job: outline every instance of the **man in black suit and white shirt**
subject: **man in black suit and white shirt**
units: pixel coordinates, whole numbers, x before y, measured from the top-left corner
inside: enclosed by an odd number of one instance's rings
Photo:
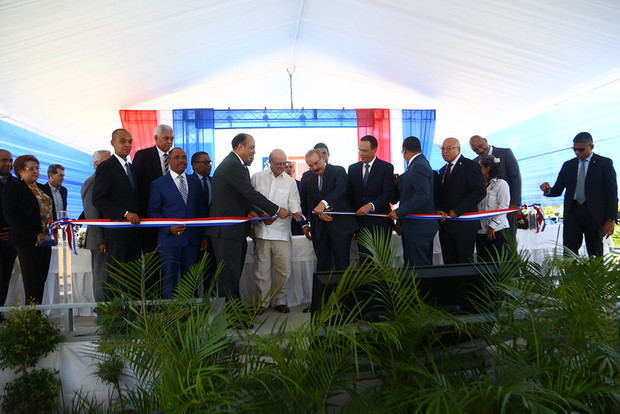
[[[9,239],[9,226],[2,212],[3,193],[5,185],[9,182],[18,179],[9,173],[13,166],[13,160],[12,155],[8,150],[0,149],[0,306],[4,306],[13,269],[16,257],[16,251],[14,246]],[[2,319],[2,314],[0,314],[0,322]]]
[[[85,247],[91,251],[91,262],[93,282],[93,289],[95,301],[99,302],[105,300],[103,287],[107,279],[107,274],[105,270],[105,256],[106,247],[103,235],[103,228],[95,226],[88,226],[85,239]],[[99,211],[93,204],[93,191],[95,179],[95,172],[84,181],[81,190],[81,194],[84,214],[84,218],[88,220],[93,219],[100,219],[101,215]],[[112,155],[109,150],[98,150],[93,153],[93,167],[96,171],[97,167],[103,162],[109,159]]]
[[[208,153],[201,151],[194,153],[191,157],[191,165],[194,172],[192,175],[196,177],[201,184],[203,193],[203,198],[207,204],[205,211],[207,218],[210,214],[210,209],[212,202],[213,187],[212,178],[210,177],[212,166],[212,161]],[[210,285],[212,278],[216,271],[215,256],[213,246],[209,234],[206,237],[206,249],[204,250],[204,254],[208,254],[210,258],[208,262],[207,268],[205,271],[203,288],[206,289]]]
[[[396,191],[393,174],[393,165],[376,157],[378,142],[374,136],[366,135],[359,140],[358,149],[360,161],[349,166],[348,171],[348,195],[352,209],[358,217],[359,228],[371,231],[382,231],[390,238],[393,227],[393,220],[387,218],[368,216],[369,213],[380,214],[386,214],[391,211],[390,202]],[[369,253],[367,249],[358,243],[358,248],[360,255],[360,261],[364,260]]]
[[[436,184],[438,214],[445,218],[448,217],[455,218],[460,216],[464,213],[477,211],[477,204],[487,195],[483,177],[479,165],[461,154],[460,142],[455,138],[446,138],[443,143],[441,149],[443,159],[448,163],[440,169]],[[439,233],[444,264],[467,263],[473,261],[473,254],[477,231],[480,225],[479,220],[468,221],[444,220],[440,223]]]
[[[482,155],[492,155],[499,165],[500,178],[504,179],[509,184],[510,194],[509,208],[520,208],[522,203],[521,198],[522,183],[520,171],[518,163],[511,149],[507,148],[500,148],[489,145],[487,139],[475,134],[470,139],[469,143],[472,150],[478,155],[473,161],[477,163]],[[511,213],[508,217],[511,232],[516,236],[516,213]]]
[[[155,146],[139,150],[133,155],[133,169],[136,175],[138,188],[139,204],[139,213],[141,217],[147,217],[148,205],[150,190],[150,185],[152,181],[168,173],[169,169],[167,162],[170,150],[174,143],[174,134],[173,129],[168,125],[162,124],[157,126],[154,132],[154,136]],[[149,252],[154,250],[157,244],[158,230],[155,228],[143,228],[139,230],[142,234],[142,248],[144,252]]]
[[[113,156],[99,165],[95,173],[95,179],[93,193],[93,204],[101,214],[101,218],[119,221],[125,219],[134,224],[139,224],[140,220],[136,178],[128,158],[132,145],[132,138],[130,132],[124,129],[117,129],[112,134],[111,143],[114,149]],[[137,259],[141,253],[140,234],[137,227],[116,229],[104,228],[103,234],[105,245],[105,251],[110,257],[114,257],[121,262],[126,262]]]
[[[302,194],[301,198],[303,211],[310,223],[302,228],[308,240],[312,240],[317,260],[317,271],[338,270],[344,270],[349,265],[351,236],[359,227],[354,217],[347,215],[329,215],[329,210],[338,211],[351,211],[350,204],[347,197],[347,175],[343,167],[328,164],[317,149],[312,149],[306,154],[305,158],[311,173],[306,173],[302,178]]]
[[[557,197],[566,189],[564,200],[564,216],[563,243],[565,247],[577,254],[585,235],[586,248],[590,256],[598,256],[603,255],[603,249],[602,238],[613,234],[618,212],[618,202],[616,173],[611,159],[593,153],[594,144],[591,134],[587,132],[580,132],[573,140],[573,147],[576,157],[564,163],[552,188],[547,181],[539,186],[546,197]]]
[[[56,215],[55,219],[59,219],[62,211],[66,212],[67,208],[67,202],[68,192],[67,188],[62,185],[65,177],[65,170],[63,166],[59,164],[51,164],[48,168],[47,174],[48,176],[48,181],[44,186],[44,190],[52,200],[54,205],[54,210]]]
[[[403,256],[407,265],[412,266],[419,266],[432,265],[433,241],[438,228],[437,220],[421,220],[404,218],[410,214],[435,214],[434,187],[435,176],[428,161],[421,152],[421,144],[417,137],[410,136],[403,141],[402,150],[403,156],[407,164],[407,170],[399,177],[399,188],[401,196],[399,207],[389,213],[389,217],[394,220],[402,220],[400,225],[403,250]]]
[[[273,216],[284,218],[288,216],[288,211],[274,204],[252,187],[248,167],[253,161],[255,153],[255,142],[253,136],[242,133],[235,136],[231,142],[233,151],[223,159],[214,172],[213,181],[213,193],[210,216],[215,217],[245,217],[258,210],[262,215]],[[247,246],[246,238],[249,233],[249,223],[242,223],[229,226],[222,226],[210,227],[208,231],[215,251],[215,255],[218,265],[223,263],[223,268],[218,281],[219,295],[228,298],[240,298],[239,283],[243,268]]]

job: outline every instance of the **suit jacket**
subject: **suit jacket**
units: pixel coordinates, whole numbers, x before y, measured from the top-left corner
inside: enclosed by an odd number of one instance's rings
[[[320,234],[325,231],[341,235],[354,233],[359,227],[355,217],[347,215],[333,215],[334,220],[328,223],[319,219],[318,215],[312,214],[312,209],[322,200],[327,201],[331,210],[336,211],[351,211],[351,207],[347,195],[347,175],[343,167],[327,164],[323,176],[322,189],[318,190],[318,175],[312,172],[302,175],[302,209],[312,228],[313,236],[320,240]]]
[[[492,156],[500,160],[499,164],[500,178],[502,178],[508,183],[510,190],[510,199],[509,203],[520,206],[522,201],[521,197],[522,185],[520,170],[518,163],[511,149],[507,148],[500,148],[493,146],[492,149]],[[472,160],[477,163],[480,157],[477,157]]]
[[[5,184],[3,184],[0,180],[0,230],[9,226],[4,216],[3,211],[3,191],[4,193]],[[7,184],[12,181],[18,180],[17,179],[17,178],[10,174],[9,174],[7,182]]]
[[[67,188],[61,185],[59,188],[59,191],[61,195],[63,206],[62,210],[65,211],[67,210],[67,204],[68,192]],[[47,183],[43,185],[43,189],[48,196],[52,199],[52,202],[54,199],[52,193],[51,187],[50,187],[49,183]],[[56,217],[56,213],[55,211],[55,216],[53,217]],[[56,207],[54,203],[54,208]]]
[[[254,189],[251,184],[249,172],[233,151],[223,159],[214,172],[212,183],[212,202],[210,212],[211,217],[231,217],[229,216],[242,217],[246,216],[251,209],[257,209],[274,216],[280,208]],[[243,240],[249,233],[249,222],[230,226],[209,228],[209,234],[213,237],[236,240]]]
[[[348,171],[348,196],[353,211],[357,211],[362,206],[370,202],[375,206],[375,210],[371,213],[381,213],[386,214],[391,211],[390,204],[396,190],[393,174],[393,165],[380,159],[376,158],[370,170],[366,185],[363,184],[363,169],[364,163],[360,161],[349,166]],[[394,222],[390,219],[377,217],[359,216],[358,219],[360,226],[369,227],[378,226],[383,227],[392,228]]]
[[[188,191],[187,204],[183,200],[181,194],[173,180],[172,175],[169,173],[154,180],[151,184],[148,211],[149,217],[158,218],[198,218],[206,216],[206,203],[203,196],[201,183],[196,176],[187,175],[187,181]],[[204,230],[198,227],[189,227],[183,232],[181,236],[174,235],[169,232],[169,227],[160,227],[158,234],[158,245],[164,247],[175,247],[198,246],[203,238]]]
[[[618,211],[618,202],[616,173],[611,159],[601,156],[597,154],[593,154],[589,164],[585,181],[585,187],[586,205],[590,214],[596,223],[601,225],[607,220],[616,220]],[[563,164],[557,178],[556,182],[549,192],[543,195],[550,197],[555,197],[561,195],[566,188],[564,199],[564,217],[567,217],[571,212],[571,208],[575,193],[579,161],[576,157]]]
[[[102,218],[100,213],[93,203],[93,192],[95,180],[95,173],[94,173],[85,180],[81,188],[81,195],[85,220],[86,219],[98,219]],[[85,246],[88,249],[98,249],[99,244],[104,242],[103,234],[103,230],[101,227],[93,226],[87,226]]]
[[[37,239],[37,235],[43,232],[40,214],[40,209],[36,198],[32,192],[24,182],[20,180],[11,180],[4,186],[3,197],[3,213],[9,228],[9,236],[11,241],[17,246],[31,247],[35,245]],[[45,190],[42,184],[36,183],[41,190]]]
[[[205,217],[209,217],[210,212],[210,208],[212,201],[212,194],[209,193],[209,187],[203,187],[202,181],[198,174],[194,172],[191,176],[195,178],[200,184],[201,188],[201,193],[204,200],[205,206],[206,207],[204,211],[205,213]],[[211,193],[213,189],[213,182],[211,176],[206,176],[207,180],[211,185]]]
[[[134,155],[133,162],[134,171],[137,179],[139,203],[140,211],[139,209],[140,216],[147,217],[148,209],[150,185],[153,180],[162,176],[163,173],[158,151],[156,146],[155,146],[139,150]]]
[[[137,192],[132,186],[124,167],[119,161],[116,156],[112,156],[111,158],[101,163],[98,167],[95,173],[95,179],[93,193],[93,204],[99,210],[102,218],[113,220],[123,220],[126,212],[139,213],[139,208]],[[137,229],[137,228],[115,229],[103,229],[104,239],[107,242],[112,240],[117,241],[127,241],[139,238]]]
[[[459,216],[467,212],[473,212],[477,211],[477,205],[486,195],[486,189],[480,167],[477,163],[461,155],[457,162],[453,167],[450,176],[442,184],[442,179],[444,175],[447,165],[441,168],[436,179],[437,208],[447,213],[452,209]],[[452,225],[459,223],[452,221],[446,221],[443,225]]]
[[[401,221],[401,229],[404,231],[410,231],[414,233],[430,233],[438,230],[438,225],[436,220],[427,220],[405,219],[404,216],[411,214],[433,214],[436,212],[434,196],[434,185],[435,178],[434,173],[428,161],[421,153],[410,163],[406,171],[400,176],[399,183],[399,191],[402,196],[396,212]]]

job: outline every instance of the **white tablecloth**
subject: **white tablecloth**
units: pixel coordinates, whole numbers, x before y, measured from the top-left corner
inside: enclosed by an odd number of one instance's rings
[[[94,298],[92,281],[91,258],[90,251],[85,249],[79,249],[78,255],[71,254],[72,284],[72,298],[69,303],[83,303],[94,302]],[[53,247],[48,276],[45,285],[42,304],[48,304],[65,303],[60,294],[58,272],[59,267],[58,252],[58,247]],[[9,306],[17,304],[23,304],[25,300],[21,271],[18,258],[16,259],[5,305]],[[91,308],[79,308],[76,313],[77,315],[88,316],[92,314]]]
[[[316,257],[311,242],[303,236],[293,236],[292,241],[292,273],[285,287],[288,306],[295,306],[310,303],[312,290],[312,278],[316,263]],[[517,237],[519,249],[527,251],[534,262],[541,262],[545,257],[562,253],[562,239],[561,224],[547,226],[544,232],[537,233],[533,230],[518,230]],[[80,249],[77,256],[72,255],[73,293],[73,303],[94,302],[92,287],[91,258],[89,250]],[[43,304],[61,303],[58,286],[58,259],[57,248],[54,248],[43,300]],[[240,283],[241,296],[249,300],[255,290],[251,277],[254,270],[255,253],[253,241],[248,239],[248,249],[244,269]],[[18,261],[17,259],[9,289],[6,305],[20,304],[24,302],[24,295]],[[433,264],[438,265],[442,264],[440,243],[436,235],[434,242]],[[402,260],[402,247],[399,235],[393,235],[392,244],[396,251],[398,265]],[[352,261],[357,260],[357,246],[353,241],[351,252]],[[609,252],[609,244],[611,239],[604,239],[604,252]],[[89,315],[91,310],[85,309],[80,309],[78,315]],[[586,256],[585,245],[580,249],[580,254]],[[559,244],[556,248],[556,239]]]

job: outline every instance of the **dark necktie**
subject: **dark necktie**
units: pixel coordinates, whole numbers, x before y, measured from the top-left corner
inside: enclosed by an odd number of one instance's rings
[[[445,168],[443,177],[442,182],[442,184],[445,184],[449,178],[451,173],[451,170],[453,165],[452,163],[448,163]]]
[[[209,206],[211,203],[210,184],[207,177],[203,175],[202,180],[202,185],[204,193],[206,197],[207,203]]]
[[[168,153],[164,153],[163,155],[164,167],[164,175],[169,173],[169,165],[167,162],[169,155]]]
[[[126,162],[125,165],[127,174],[131,187],[135,189],[136,187],[135,178],[133,173],[132,164],[131,164],[128,162]]]
[[[363,185],[364,187],[366,186],[369,174],[370,166],[369,164],[365,164],[364,167],[363,181]]]
[[[322,191],[322,177],[321,175],[317,175],[318,185],[318,190],[321,191]]]

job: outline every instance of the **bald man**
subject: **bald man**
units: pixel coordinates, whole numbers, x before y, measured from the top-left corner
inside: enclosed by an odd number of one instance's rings
[[[254,278],[257,294],[254,302],[263,306],[270,304],[277,312],[288,313],[289,309],[286,302],[285,284],[290,275],[291,251],[291,217],[274,221],[271,225],[265,222],[253,223],[254,229],[257,258]],[[300,197],[295,180],[286,173],[287,157],[283,150],[275,149],[269,154],[269,168],[253,175],[251,179],[252,186],[260,193],[272,202],[294,214],[301,212]],[[299,221],[299,214],[294,218]]]
[[[461,154],[461,148],[459,140],[451,137],[444,140],[441,149],[442,157],[446,161],[446,165],[440,169],[436,184],[438,213],[444,217],[456,218],[464,213],[477,211],[477,204],[487,195],[483,177],[479,165]],[[480,225],[479,220],[471,221],[441,220],[439,233],[444,264],[467,263],[473,261],[473,254],[477,231]]]
[[[478,162],[481,156],[490,155],[494,157],[496,162],[499,166],[500,177],[508,183],[510,191],[510,195],[509,208],[517,208],[521,206],[521,198],[522,184],[520,171],[518,163],[511,149],[507,148],[501,148],[490,145],[487,139],[478,135],[473,135],[470,139],[469,143],[472,150],[478,155],[473,161]],[[507,216],[512,234],[516,235],[516,212]]]

